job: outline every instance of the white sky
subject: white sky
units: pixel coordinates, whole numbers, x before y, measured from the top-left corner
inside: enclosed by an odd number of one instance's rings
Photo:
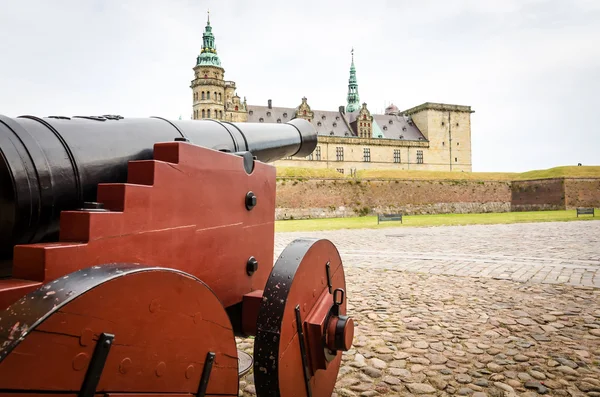
[[[351,51],[353,45],[361,102],[366,102],[371,111],[380,113],[391,101],[403,110],[428,101],[469,105],[476,111],[472,116],[473,171],[523,171],[563,165],[600,165],[600,0],[416,0],[324,1],[130,0],[0,0],[0,113],[12,117],[27,114],[40,116],[61,115],[119,114],[128,117],[160,116],[174,119],[191,117],[193,67],[201,46],[207,8],[211,10],[211,22],[226,78],[237,82],[238,94],[252,105],[265,105],[270,98],[275,106],[296,107],[305,95],[313,109],[334,110],[345,104]]]

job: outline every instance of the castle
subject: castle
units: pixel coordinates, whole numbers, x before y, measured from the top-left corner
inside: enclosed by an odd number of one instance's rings
[[[194,68],[195,77],[190,86],[193,94],[193,119],[212,119],[235,122],[284,123],[294,118],[303,118],[312,123],[318,133],[318,144],[313,153],[304,158],[291,157],[275,162],[276,166],[331,168],[341,173],[350,173],[358,169],[391,169],[445,171],[472,171],[471,136],[471,123],[470,116],[474,111],[468,106],[426,102],[418,106],[401,111],[394,105],[388,106],[383,114],[372,114],[364,101],[361,105],[353,49],[346,106],[341,106],[336,110],[312,110],[305,96],[298,107],[276,107],[269,99],[266,106],[248,104],[237,95],[235,82],[224,80],[224,69],[218,56],[209,17],[203,36],[203,43]]]

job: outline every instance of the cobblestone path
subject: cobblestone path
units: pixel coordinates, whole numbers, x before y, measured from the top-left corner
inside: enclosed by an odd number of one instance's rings
[[[356,327],[353,348],[344,354],[334,396],[434,396],[461,395],[477,397],[490,396],[530,396],[543,395],[600,397],[600,287],[600,221],[422,228],[401,228],[277,234],[276,255],[294,238],[306,236],[329,239],[337,245],[345,265],[350,314],[355,318]],[[254,395],[253,377],[251,373],[240,381],[240,395]],[[239,340],[238,347],[252,354],[252,339]]]

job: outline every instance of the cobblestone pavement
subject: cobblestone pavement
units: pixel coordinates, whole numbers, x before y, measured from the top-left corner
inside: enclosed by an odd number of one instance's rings
[[[475,397],[492,396],[530,396],[543,395],[600,397],[600,290],[596,272],[600,267],[600,221],[582,222],[423,228],[407,228],[278,234],[276,238],[277,254],[293,239],[305,236],[330,239],[337,245],[345,265],[350,314],[354,317],[356,326],[353,348],[344,354],[334,396],[435,396],[462,395]],[[240,381],[240,395],[252,396],[255,391],[252,372]],[[252,339],[238,340],[238,348],[252,354]]]

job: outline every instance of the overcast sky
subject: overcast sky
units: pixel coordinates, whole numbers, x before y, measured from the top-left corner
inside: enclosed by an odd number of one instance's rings
[[[15,117],[26,113],[39,116],[117,114],[129,117],[161,116],[171,118],[191,118],[193,66],[199,52],[208,9],[226,79],[236,81],[239,95],[253,105],[265,105],[270,98],[275,106],[296,107],[305,95],[313,109],[333,110],[346,103],[351,48],[354,47],[360,98],[374,112],[381,112],[391,101],[403,110],[428,101],[472,106],[473,171],[522,171],[565,165],[600,165],[600,0],[402,0],[336,1],[122,0],[0,0],[0,114]]]

